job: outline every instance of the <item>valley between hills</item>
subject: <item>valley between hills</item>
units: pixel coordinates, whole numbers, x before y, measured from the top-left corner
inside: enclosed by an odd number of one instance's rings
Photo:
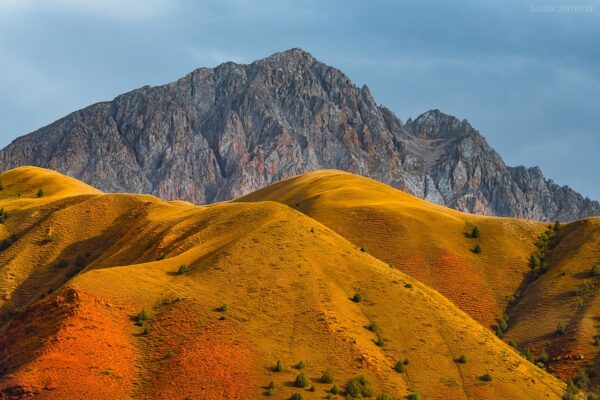
[[[335,170],[319,170],[288,178],[232,201],[201,205],[138,194],[107,194],[73,178],[39,167],[19,167],[0,174],[0,399],[322,399],[326,398],[421,399],[597,399],[600,341],[600,217],[559,224],[463,213],[413,196],[368,178]]]

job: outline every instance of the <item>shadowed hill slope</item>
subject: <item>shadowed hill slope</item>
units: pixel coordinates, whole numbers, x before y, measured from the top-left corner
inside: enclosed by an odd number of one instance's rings
[[[360,249],[318,221],[277,202],[218,203],[204,208],[181,202],[164,202],[147,195],[105,195],[83,188],[80,193],[49,197],[26,197],[21,204],[13,193],[35,193],[40,183],[30,185],[18,178],[20,171],[12,171],[0,176],[12,189],[0,192],[0,205],[10,212],[4,224],[5,234],[17,236],[0,254],[0,305],[4,316],[0,331],[0,393],[6,398],[35,397],[45,399],[109,398],[218,399],[261,398],[272,380],[276,398],[287,398],[296,391],[306,399],[323,398],[333,384],[343,388],[349,379],[361,374],[369,378],[375,395],[384,392],[398,398],[414,390],[427,399],[525,399],[538,398],[559,399],[565,385],[529,362],[437,292]],[[297,374],[304,373],[312,383],[305,388],[292,387]],[[326,369],[332,372],[334,383],[321,383],[320,376]],[[44,169],[26,169],[35,176],[50,173]],[[283,363],[283,372],[271,371],[277,359]],[[393,365],[406,359],[403,372],[396,372]],[[301,372],[291,366],[301,360],[306,364]],[[362,295],[360,303],[350,300],[356,292]],[[465,364],[454,361],[463,354],[469,360]],[[482,381],[483,374],[490,374],[492,381]],[[373,321],[378,329],[364,328]],[[44,193],[53,191],[42,185]]]

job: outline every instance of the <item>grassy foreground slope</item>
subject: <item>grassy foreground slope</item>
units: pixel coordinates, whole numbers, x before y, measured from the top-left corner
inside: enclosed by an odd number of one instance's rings
[[[334,385],[343,389],[349,379],[362,374],[371,381],[374,396],[384,392],[397,399],[415,390],[426,399],[560,399],[565,384],[528,362],[440,294],[365,252],[335,232],[296,210],[276,202],[224,203],[201,207],[182,202],[164,202],[147,195],[105,195],[58,174],[38,168],[24,168],[1,174],[0,206],[9,211],[1,240],[16,235],[0,255],[0,308],[4,316],[0,329],[0,396],[6,398],[77,399],[81,398],[240,399],[262,398],[270,381],[274,381],[274,398],[285,399],[297,391],[306,399],[324,398]],[[297,375],[303,373],[311,382],[305,389],[292,386]],[[332,371],[333,383],[320,382],[324,370]],[[403,372],[395,372],[394,365],[407,359]],[[280,373],[271,370],[278,359],[284,367]],[[365,328],[371,322],[377,323],[377,333]],[[306,364],[302,370],[292,367],[301,360]],[[357,292],[363,296],[360,302],[350,300]],[[462,355],[466,356],[466,364],[454,361]],[[48,180],[23,180],[24,175]],[[491,382],[480,379],[489,373]]]
[[[495,329],[509,302],[529,272],[528,260],[537,237],[545,228],[544,224],[525,220],[491,217],[463,213],[425,201],[370,179],[334,170],[313,172],[281,181],[244,197],[239,201],[278,201],[290,206],[321,222],[367,252],[437,290],[482,324]],[[478,238],[466,237],[476,225],[480,233]],[[479,254],[472,251],[478,244],[482,250]]]

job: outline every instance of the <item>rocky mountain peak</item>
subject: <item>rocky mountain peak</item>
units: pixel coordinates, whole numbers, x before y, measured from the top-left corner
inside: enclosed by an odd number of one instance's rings
[[[150,193],[166,199],[181,199],[202,203],[231,199],[246,194],[283,178],[317,169],[339,169],[370,177],[416,195],[463,211],[544,220],[569,220],[600,214],[600,204],[547,180],[535,170],[507,167],[499,156],[470,124],[436,110],[431,110],[404,124],[388,109],[377,104],[367,86],[357,87],[338,69],[321,63],[303,49],[291,49],[248,64],[225,63],[215,68],[201,68],[172,83],[157,87],[146,87],[120,95],[112,101],[92,105],[14,141],[0,152],[0,170],[23,165],[34,165],[50,168],[84,181],[107,192],[120,191]]]

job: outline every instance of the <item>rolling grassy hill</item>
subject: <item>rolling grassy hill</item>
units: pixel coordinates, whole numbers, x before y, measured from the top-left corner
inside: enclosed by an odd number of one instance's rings
[[[7,398],[21,398],[30,395],[45,399],[109,398],[214,399],[265,398],[270,381],[274,383],[273,398],[285,399],[298,392],[306,399],[343,398],[330,392],[334,385],[344,391],[351,379],[362,375],[369,379],[374,397],[386,392],[391,398],[403,398],[413,391],[425,399],[559,399],[566,384],[524,358],[489,329],[507,308],[509,298],[523,285],[528,274],[527,258],[546,226],[532,222],[467,215],[419,200],[370,180],[335,171],[316,172],[281,182],[238,201],[197,206],[184,202],[165,202],[148,195],[104,194],[73,179],[45,169],[24,167],[1,174],[0,206],[8,211],[0,237],[4,244],[0,256],[0,393]],[[553,260],[549,271],[527,288],[510,310],[514,316],[506,334],[527,342],[526,311],[519,309],[539,285],[559,267]],[[561,239],[548,257],[574,248]],[[300,373],[310,381],[304,389],[293,386]],[[475,225],[480,229],[479,239],[465,236]],[[330,370],[334,382],[322,382],[321,375]],[[483,249],[478,255],[470,250],[478,243]],[[568,225],[558,234],[571,237]],[[272,370],[280,359],[282,372]]]

